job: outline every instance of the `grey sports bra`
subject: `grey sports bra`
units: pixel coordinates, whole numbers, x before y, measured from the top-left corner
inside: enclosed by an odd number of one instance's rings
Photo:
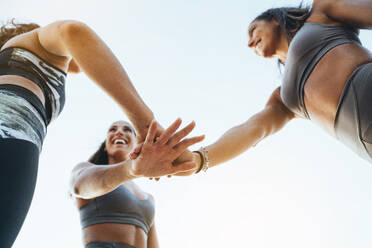
[[[281,97],[285,105],[293,112],[298,115],[310,119],[304,103],[304,87],[307,80],[313,70],[322,57],[330,50],[339,45],[347,43],[361,43],[356,32],[350,28],[342,26],[335,26],[309,22],[306,22],[303,26],[297,33],[292,40],[288,50],[281,90]]]
[[[80,209],[80,220],[83,228],[96,224],[105,223],[110,223],[131,224],[142,228],[147,235],[153,223],[154,217],[154,206],[150,199],[140,200],[131,192],[122,185],[111,192],[96,198],[95,198],[89,202]]]

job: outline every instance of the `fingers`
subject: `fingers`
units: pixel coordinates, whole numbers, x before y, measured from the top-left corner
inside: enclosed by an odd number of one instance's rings
[[[155,136],[157,129],[157,122],[153,120],[151,123],[147,134],[146,137],[144,144],[144,145],[147,144],[153,144]]]
[[[170,138],[168,142],[169,146],[173,147],[174,146],[183,138],[187,136],[195,127],[195,123],[193,120],[192,122],[182,129],[176,133]]]
[[[162,145],[168,142],[168,141],[171,136],[180,126],[182,122],[183,121],[179,118],[171,124],[162,134],[157,140],[156,144]]]
[[[196,164],[197,163],[193,162],[188,161],[190,162],[185,162],[180,164],[176,166],[172,166],[171,171],[170,175],[171,174],[176,174],[182,172],[186,172],[191,170],[195,170],[196,168]]]
[[[130,159],[134,160],[138,157],[141,152],[141,151],[143,144],[139,144],[130,154],[129,157],[130,155]]]
[[[201,135],[201,136],[192,137],[192,138],[185,139],[180,142],[175,146],[174,147],[175,152],[176,150],[177,156],[183,152],[190,146],[197,143],[203,141],[205,137],[205,135]]]

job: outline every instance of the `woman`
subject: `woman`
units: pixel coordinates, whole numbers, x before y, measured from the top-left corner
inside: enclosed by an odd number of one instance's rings
[[[65,100],[65,80],[67,73],[76,73],[82,71],[114,99],[128,116],[138,132],[140,142],[144,139],[151,121],[154,117],[152,112],[145,104],[135,90],[123,68],[110,50],[100,38],[85,24],[75,21],[58,21],[41,28],[36,24],[16,24],[12,22],[0,28],[0,148],[1,166],[0,185],[2,200],[5,204],[1,204],[0,211],[0,247],[6,248],[11,247],[22,225],[30,205],[34,190],[37,173],[39,155],[46,132],[48,124],[58,116],[62,110]],[[151,176],[173,174],[175,168],[169,163],[154,163],[150,164],[142,163],[146,168],[144,176]],[[182,170],[194,168],[192,162],[176,168]],[[158,127],[158,135],[162,129]],[[128,174],[128,177],[137,176]],[[140,167],[141,163],[136,165]]]
[[[193,122],[180,131],[174,134],[181,122],[177,119],[155,142],[156,125],[152,123],[147,137],[142,147],[142,153],[134,160],[130,160],[130,153],[136,145],[136,133],[129,123],[122,121],[114,122],[108,130],[107,137],[98,150],[89,160],[78,165],[73,169],[71,183],[71,191],[76,198],[83,230],[83,241],[86,248],[134,248],[156,248],[158,245],[154,222],[154,204],[152,196],[144,192],[132,181],[127,176],[127,168],[136,167],[131,164],[143,163],[143,159],[150,163],[155,163],[159,159],[165,158],[167,154],[172,154],[168,163],[172,163],[186,147],[200,141],[202,137],[180,140],[188,134],[195,127]],[[140,156],[145,153],[154,155],[146,158]]]
[[[256,18],[249,26],[249,47],[253,49],[257,55],[267,58],[277,57],[284,66],[282,85],[273,92],[264,109],[250,118],[244,123],[229,130],[218,141],[193,155],[199,159],[200,168],[206,168],[222,163],[235,157],[253,146],[266,137],[277,132],[291,120],[295,118],[306,118],[312,120],[368,161],[372,161],[372,53],[361,45],[358,36],[358,28],[372,28],[372,1],[352,0],[314,0],[311,9],[305,8],[276,8],[267,10]]]

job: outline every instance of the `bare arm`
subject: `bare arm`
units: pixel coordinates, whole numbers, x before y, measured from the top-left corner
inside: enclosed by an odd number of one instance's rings
[[[166,175],[170,175],[195,169],[196,163],[188,161],[175,166],[171,163],[183,152],[190,146],[203,140],[204,136],[193,137],[183,139],[195,128],[195,123],[191,123],[176,133],[181,124],[180,118],[169,127],[165,130],[159,138],[155,141],[157,126],[156,122],[152,122],[145,140],[142,147],[141,154],[134,160],[129,160],[121,162],[117,164],[107,165],[97,165],[86,162],[78,165],[73,169],[70,182],[70,189],[72,194],[79,198],[88,199],[94,198],[112,191],[121,184],[126,181],[141,177],[158,177]]]
[[[150,248],[158,248],[160,247],[159,244],[156,231],[155,226],[155,222],[151,227],[149,232],[148,234],[147,247]]]
[[[132,160],[128,160],[117,164],[109,165],[96,165],[88,162],[84,162],[79,164],[73,169],[70,182],[70,192],[75,196],[79,198],[88,199],[94,198],[105,194],[112,191],[124,182],[132,179],[136,178],[131,171],[132,169]]]
[[[138,131],[142,140],[146,135],[150,121],[154,118],[153,114],[143,101],[133,86],[126,72],[113,53],[101,39],[86,25],[80,22],[74,21],[59,21],[43,27],[38,30],[39,41],[43,48],[50,52],[59,56],[70,56],[79,68],[91,79],[113,98],[125,112]]]
[[[296,116],[284,106],[280,97],[280,87],[274,91],[264,109],[250,118],[244,123],[232,128],[225,133],[214,143],[206,147],[208,151],[210,162],[210,166],[214,166],[227,161],[237,156],[256,144],[260,141],[268,136],[277,132],[288,122]]]
[[[319,12],[325,15],[331,19],[351,26],[357,28],[367,29],[372,28],[372,0],[314,0],[313,5],[313,12]]]

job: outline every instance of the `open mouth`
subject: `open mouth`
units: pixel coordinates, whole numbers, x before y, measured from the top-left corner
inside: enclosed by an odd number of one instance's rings
[[[113,144],[118,145],[116,144],[123,145],[127,145],[128,143],[128,141],[124,139],[118,138],[119,139],[115,139],[113,142]]]

